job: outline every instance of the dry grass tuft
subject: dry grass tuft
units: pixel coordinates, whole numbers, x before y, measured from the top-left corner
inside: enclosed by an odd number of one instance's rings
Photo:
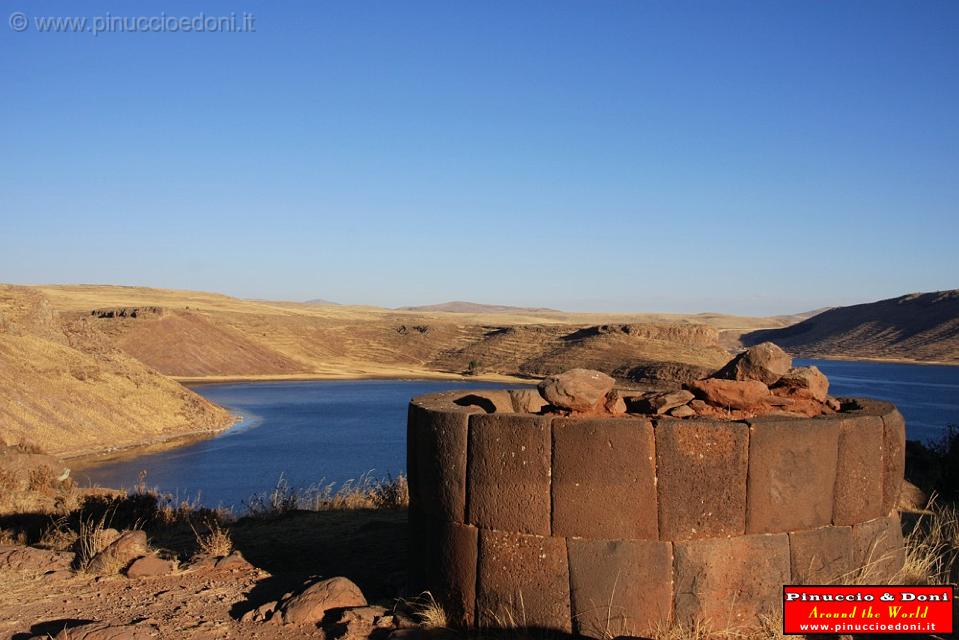
[[[233,550],[233,543],[232,538],[228,530],[222,527],[216,519],[211,519],[206,524],[207,531],[203,533],[198,532],[196,528],[191,525],[193,531],[195,536],[198,549],[201,554],[217,557],[221,557],[229,555]]]
[[[93,558],[110,544],[116,537],[114,532],[108,526],[109,520],[106,512],[98,518],[92,516],[80,520],[79,529],[75,546],[76,555],[75,564],[81,570],[85,569]]]
[[[377,479],[367,472],[356,481],[347,481],[337,488],[334,482],[326,484],[322,482],[300,489],[290,486],[282,473],[273,491],[266,494],[254,494],[246,504],[247,514],[252,517],[276,517],[295,511],[318,511],[376,509],[399,509],[407,507],[409,503],[409,489],[406,477],[402,475],[393,478],[388,476],[385,480]]]
[[[893,579],[893,583],[927,585],[953,582],[959,569],[959,511],[955,505],[949,504],[940,505],[935,495],[930,498],[927,510],[921,514],[905,540],[905,564]]]
[[[445,629],[449,626],[445,611],[442,606],[438,603],[430,592],[426,591],[416,598],[412,600],[405,601],[415,619],[420,623],[422,627],[429,629]]]

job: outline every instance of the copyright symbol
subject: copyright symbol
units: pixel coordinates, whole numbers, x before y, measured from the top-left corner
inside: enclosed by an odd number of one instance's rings
[[[28,18],[23,12],[12,12],[9,17],[9,25],[12,30],[16,32],[24,32],[28,27]]]

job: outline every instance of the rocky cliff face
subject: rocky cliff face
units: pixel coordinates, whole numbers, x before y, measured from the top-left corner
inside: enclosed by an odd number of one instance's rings
[[[61,318],[42,294],[30,288],[0,285],[0,444],[13,444],[23,441],[34,442],[50,454],[68,456],[155,442],[194,432],[213,432],[229,425],[233,420],[229,413],[115,348],[100,334],[83,330]]]

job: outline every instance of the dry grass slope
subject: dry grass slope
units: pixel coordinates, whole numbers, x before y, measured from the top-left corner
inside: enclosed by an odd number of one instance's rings
[[[216,431],[229,425],[233,419],[228,413],[112,346],[98,334],[79,331],[64,325],[59,315],[40,292],[24,287],[0,286],[0,439],[11,445],[24,440],[35,442],[49,453],[63,457],[164,440],[189,433]]]
[[[117,347],[165,374],[187,379],[326,377],[456,377],[468,371],[488,377],[540,376],[574,366],[589,366],[630,378],[679,379],[720,366],[727,356],[722,345],[734,343],[737,335],[761,327],[784,326],[784,318],[761,319],[707,314],[688,316],[665,314],[575,314],[545,310],[493,307],[474,312],[410,311],[365,307],[243,300],[207,293],[110,286],[53,286],[40,288],[56,309],[71,319],[76,331],[99,334]],[[145,308],[159,307],[160,313],[142,313],[135,317],[99,317],[90,313],[94,310]]]
[[[804,356],[909,360],[924,362],[959,363],[959,290],[913,294],[871,303],[831,309],[789,327],[754,331],[743,336],[743,341],[748,344],[771,340],[793,353]]]

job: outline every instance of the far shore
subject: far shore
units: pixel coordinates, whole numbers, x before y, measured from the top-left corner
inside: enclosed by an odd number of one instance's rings
[[[187,386],[197,386],[207,384],[255,382],[329,381],[370,380],[443,380],[467,382],[477,381],[482,382],[511,383],[530,384],[539,380],[538,378],[489,373],[473,375],[469,375],[423,370],[400,370],[393,372],[350,372],[352,371],[284,374],[190,376],[167,376]]]

